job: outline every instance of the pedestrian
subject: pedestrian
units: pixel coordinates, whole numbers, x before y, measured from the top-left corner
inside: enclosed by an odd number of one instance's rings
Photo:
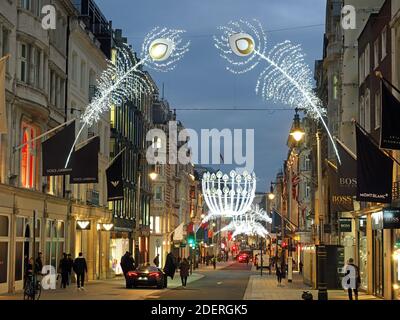
[[[72,281],[72,276],[73,262],[72,255],[70,254],[67,255],[68,265],[68,286],[71,285]]]
[[[358,289],[360,285],[361,281],[359,269],[354,263],[354,261],[351,257],[348,261],[348,266],[350,266],[354,268],[355,272],[355,279],[350,279],[350,286],[348,289],[348,294],[349,300],[353,300],[353,293],[354,291],[355,300],[358,300]],[[347,270],[346,275],[349,275],[351,272],[350,268],[346,268]],[[352,283],[354,280],[354,284]],[[353,284],[353,288],[352,286]]]
[[[173,279],[175,274],[176,268],[176,260],[172,252],[171,252],[167,254],[164,269],[165,274]]]
[[[182,262],[181,262],[179,267],[180,269],[180,275],[182,283],[183,288],[185,288],[187,284],[187,279],[189,275],[189,271],[190,267],[188,260],[185,258],[183,258]]]
[[[212,261],[214,271],[216,268],[216,264],[217,260],[215,256],[213,256]]]
[[[128,261],[128,266],[129,270],[127,271],[134,271],[136,269],[136,265],[135,261],[131,252],[129,252]]]
[[[260,255],[256,254],[254,260],[254,265],[258,271],[259,268],[258,265],[259,262],[258,261],[258,256]]]
[[[282,278],[281,266],[278,264],[276,264],[276,274],[278,285],[279,286],[281,286]]]
[[[126,281],[126,288],[127,288],[131,287],[129,286],[127,273],[130,271],[134,271],[135,267],[134,266],[134,262],[132,262],[131,255],[129,251],[125,251],[127,252],[121,257],[121,260],[120,265]]]
[[[303,264],[301,260],[299,263],[299,274],[302,274],[303,266]]]
[[[61,288],[66,288],[68,281],[69,262],[66,253],[63,253],[63,258],[60,260],[59,265],[59,271],[61,275]]]
[[[39,251],[38,256],[36,259],[36,268],[35,272],[38,274],[41,274],[43,267],[42,256],[42,252],[40,252]]]
[[[160,263],[159,254],[157,254],[153,261],[153,262],[158,269]]]
[[[75,260],[73,264],[73,269],[77,276],[77,286],[78,290],[85,290],[84,286],[85,274],[86,272],[87,274],[87,264],[82,252],[80,252],[78,257]]]

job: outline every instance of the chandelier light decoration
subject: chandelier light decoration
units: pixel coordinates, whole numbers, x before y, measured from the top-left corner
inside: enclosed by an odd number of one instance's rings
[[[259,75],[256,86],[256,93],[262,96],[263,99],[267,101],[271,100],[289,105],[295,108],[300,106],[305,109],[309,116],[320,120],[327,132],[335,151],[337,158],[340,164],[340,159],[335,142],[324,119],[326,112],[320,100],[313,91],[311,70],[305,61],[305,55],[300,46],[293,44],[289,41],[285,41],[276,45],[267,51],[267,36],[260,22],[254,19],[252,23],[244,20],[232,21],[226,25],[218,28],[222,33],[220,37],[214,36],[215,46],[220,51],[220,56],[228,62],[227,70],[236,74],[242,74],[252,70],[263,61],[267,64]]]
[[[205,201],[209,209],[209,214],[202,220],[205,222],[217,217],[234,217],[239,216],[249,211],[255,195],[256,187],[256,177],[255,173],[250,174],[246,171],[241,175],[232,170],[229,175],[219,171],[215,174],[210,172],[204,173],[202,181],[202,190]]]
[[[156,27],[150,32],[146,36],[143,43],[141,53],[141,59],[137,58],[135,53],[130,46],[123,44],[117,48],[115,63],[110,61],[107,68],[103,71],[100,77],[97,81],[97,89],[92,100],[85,110],[81,118],[82,125],[77,135],[66,162],[65,167],[68,165],[71,155],[80,136],[86,126],[91,126],[100,119],[101,114],[109,110],[113,105],[118,106],[127,101],[141,96],[143,94],[151,94],[154,90],[154,85],[150,80],[147,73],[141,69],[145,66],[160,72],[167,72],[174,69],[178,61],[182,59],[184,55],[189,49],[190,41],[184,42],[182,36],[185,31],[165,28]]]

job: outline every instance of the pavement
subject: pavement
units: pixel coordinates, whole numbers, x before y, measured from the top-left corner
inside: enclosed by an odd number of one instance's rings
[[[282,280],[282,284],[278,286],[274,270],[270,276],[268,270],[264,270],[262,277],[260,274],[260,270],[258,270],[256,275],[251,275],[248,284],[246,291],[243,298],[245,300],[303,300],[301,298],[303,291],[308,291],[312,293],[314,300],[318,300],[318,291],[311,288],[303,283],[302,276],[297,272],[293,272],[293,280],[290,284],[287,280],[287,278]],[[328,290],[328,300],[348,300],[347,291],[341,290]],[[360,292],[359,295],[359,300],[380,300],[377,297]]]

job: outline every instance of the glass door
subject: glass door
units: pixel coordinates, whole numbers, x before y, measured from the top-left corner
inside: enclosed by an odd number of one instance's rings
[[[374,269],[373,271],[374,279],[373,284],[373,288],[374,294],[378,296],[383,297],[384,288],[383,277],[383,229],[373,230],[373,260],[374,258],[373,265]]]

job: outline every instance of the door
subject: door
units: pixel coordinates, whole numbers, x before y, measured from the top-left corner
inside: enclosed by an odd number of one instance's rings
[[[373,288],[374,294],[378,296],[383,297],[384,287],[383,278],[384,280],[383,267],[383,230],[374,230],[373,233],[374,237],[373,238],[373,267],[374,267],[373,274],[374,278],[373,279]]]
[[[9,272],[9,217],[5,215],[0,215],[0,293],[4,293],[8,292]]]

